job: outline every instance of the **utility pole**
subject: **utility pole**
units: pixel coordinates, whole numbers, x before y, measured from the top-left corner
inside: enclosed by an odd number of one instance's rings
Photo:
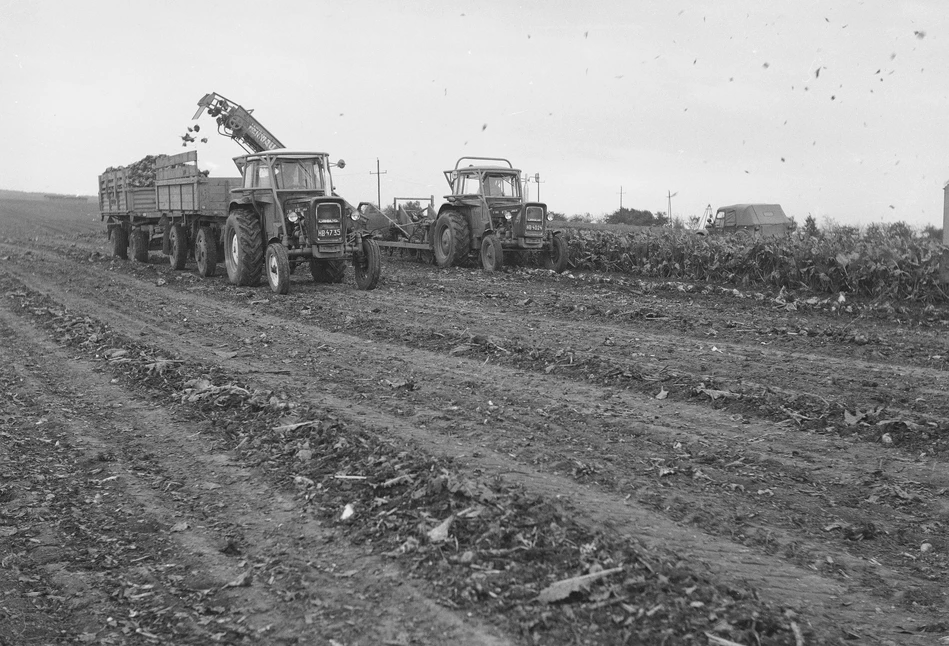
[[[677,196],[677,192],[672,194],[671,191],[667,191],[668,204],[668,208],[667,217],[669,222],[672,223],[672,197]]]
[[[522,185],[522,193],[523,191],[525,201],[529,201],[529,184],[530,178],[525,172],[520,178]]]
[[[380,210],[382,209],[381,202],[381,174],[387,174],[387,171],[380,172],[380,165],[379,158],[377,158],[377,171],[375,172],[370,171],[370,175],[377,175],[377,205]]]
[[[619,207],[621,211],[623,208],[623,188],[621,185],[619,193],[620,199],[620,205]]]

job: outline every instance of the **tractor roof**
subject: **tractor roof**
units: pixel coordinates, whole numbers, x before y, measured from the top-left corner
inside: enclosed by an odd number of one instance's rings
[[[520,170],[515,168],[499,166],[483,165],[476,166],[471,165],[466,167],[456,169],[448,172],[452,173],[456,172],[461,173],[476,173],[492,171],[495,172],[503,172],[509,174],[520,174]]]
[[[452,171],[446,171],[446,173],[459,172],[506,171],[512,173],[520,173],[520,170],[513,167],[510,161],[504,158],[466,156],[464,156],[457,160],[455,167]],[[469,164],[466,166],[462,166],[463,161],[486,162],[500,162],[505,165],[491,164]]]
[[[248,160],[261,158],[265,156],[275,156],[297,158],[328,157],[328,153],[322,152],[294,149],[280,148],[278,149],[268,150],[255,153],[250,153],[240,156],[234,159],[243,159]]]

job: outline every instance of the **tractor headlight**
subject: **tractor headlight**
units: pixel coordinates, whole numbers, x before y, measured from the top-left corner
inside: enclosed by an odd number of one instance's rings
[[[552,213],[548,212],[546,215],[547,222],[548,221],[553,221],[553,217]]]
[[[288,213],[287,218],[290,222],[295,224],[300,222],[303,218],[303,214],[298,211],[292,211]]]
[[[359,220],[360,215],[357,210],[352,210],[349,215],[352,221],[355,222]]]
[[[505,220],[509,221],[512,220],[513,215],[512,214],[510,211],[508,211],[504,213],[504,216]]]

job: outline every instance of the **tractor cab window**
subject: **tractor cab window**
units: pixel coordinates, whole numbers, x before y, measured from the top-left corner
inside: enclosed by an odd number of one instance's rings
[[[517,179],[514,175],[495,175],[487,174],[484,178],[484,195],[487,197],[517,197],[519,194],[517,190],[518,186]]]
[[[255,188],[269,188],[272,186],[271,179],[270,168],[263,164],[257,165],[255,182],[254,184]]]
[[[244,172],[242,188],[253,188],[256,175],[256,163],[250,163],[245,166],[243,170]]]
[[[480,177],[476,174],[464,174],[459,176],[458,181],[458,188],[457,193],[461,195],[476,195],[481,194]]]
[[[714,221],[710,225],[710,227],[721,229],[724,227],[725,215],[724,211],[720,211],[716,213]]]
[[[322,169],[320,160],[282,160],[274,163],[274,172],[277,189],[291,189],[320,190],[324,188]]]

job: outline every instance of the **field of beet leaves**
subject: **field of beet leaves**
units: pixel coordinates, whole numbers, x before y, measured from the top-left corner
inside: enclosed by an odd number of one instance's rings
[[[571,264],[575,269],[627,273],[641,277],[710,282],[744,287],[755,286],[808,291],[813,296],[845,293],[863,297],[932,303],[949,301],[947,278],[949,263],[949,250],[931,237],[916,234],[902,222],[889,225],[874,225],[864,228],[838,226],[817,235],[794,232],[781,238],[764,238],[740,234],[725,236],[701,236],[688,229],[644,228],[627,232],[573,226],[566,228]]]

